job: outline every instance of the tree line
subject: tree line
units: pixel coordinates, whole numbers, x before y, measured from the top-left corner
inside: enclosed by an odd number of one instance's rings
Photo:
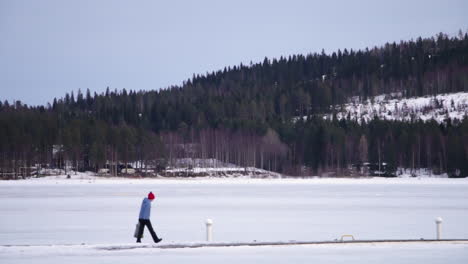
[[[45,106],[28,106],[19,102],[0,102],[0,167],[3,173],[18,174],[35,164],[45,164],[56,167],[64,167],[67,161],[79,170],[109,167],[117,173],[117,164],[143,161],[141,166],[152,166],[156,163],[170,166],[178,157],[214,158],[224,162],[267,169],[293,175],[311,175],[331,171],[344,174],[351,165],[366,162],[386,162],[395,167],[416,168],[431,168],[439,172],[448,172],[454,176],[467,176],[468,138],[466,120],[439,125],[433,121],[424,123],[420,121],[404,122],[377,120],[360,124],[351,120],[337,120],[325,121],[319,118],[320,114],[335,111],[330,106],[346,103],[349,97],[358,96],[364,99],[375,95],[399,92],[407,97],[464,91],[468,91],[468,34],[460,33],[456,38],[441,34],[432,38],[404,41],[364,50],[339,50],[331,54],[319,53],[267,59],[260,63],[230,67],[201,76],[196,75],[179,86],[153,91],[106,90],[103,94],[78,91],[69,93]]]

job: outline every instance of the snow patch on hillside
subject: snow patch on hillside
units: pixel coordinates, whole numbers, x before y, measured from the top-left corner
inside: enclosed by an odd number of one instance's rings
[[[182,177],[186,175],[192,177],[214,176],[223,177],[244,177],[242,176],[269,178],[281,178],[281,174],[257,168],[251,167],[214,167],[204,168],[197,167],[193,168],[180,168],[168,169],[164,172],[166,176],[177,176]]]
[[[348,104],[337,106],[332,106],[331,109],[336,111],[336,116],[339,120],[349,118],[358,122],[368,122],[377,117],[383,120],[412,121],[419,121],[417,120],[428,121],[433,119],[438,123],[444,123],[449,119],[453,121],[457,120],[461,121],[464,117],[468,116],[468,91],[448,94],[441,94],[434,96],[430,96],[410,98],[397,98],[402,96],[398,94],[382,95],[376,96],[363,101],[356,97],[351,98]],[[333,117],[333,113],[322,116],[326,120],[331,120]]]
[[[446,173],[438,174],[434,173],[431,169],[425,168],[416,169],[404,168],[398,168],[396,173],[397,177],[402,178],[409,178],[413,177],[424,178],[449,178],[448,174]]]

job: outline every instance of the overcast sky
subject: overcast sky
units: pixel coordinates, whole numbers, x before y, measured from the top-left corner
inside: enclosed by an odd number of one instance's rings
[[[270,58],[315,52],[320,52],[323,48],[327,53],[346,48],[357,49],[379,45],[389,42],[413,39],[419,36],[430,37],[441,31],[455,36],[459,29],[466,31],[468,27],[468,1],[458,0],[414,1],[402,0],[380,1],[376,0],[346,1],[325,0],[321,1],[290,0],[278,1],[233,0],[229,1],[214,0],[180,1],[176,0],[156,1],[79,0],[75,1],[55,0],[0,0],[0,100],[18,100],[31,105],[43,104],[64,96],[66,92],[89,89],[101,93],[108,87],[131,90],[152,90],[180,84],[194,74],[200,74],[230,66],[262,61],[265,56]]]

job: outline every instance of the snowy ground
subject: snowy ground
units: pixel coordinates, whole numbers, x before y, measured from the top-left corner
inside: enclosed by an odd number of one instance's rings
[[[190,169],[188,168],[183,168],[169,169],[165,171],[165,175],[180,175],[198,176],[202,177],[206,176],[211,177],[241,177],[246,176],[249,178],[255,177],[266,178],[281,178],[281,174],[257,168],[251,167],[217,167],[213,168],[207,167],[195,167]]]
[[[130,263],[204,263],[208,264],[231,263],[393,263],[406,263],[410,264],[421,263],[438,263],[442,264],[449,263],[468,263],[468,244],[403,244],[395,245],[391,244],[367,245],[327,245],[305,246],[259,247],[213,248],[181,249],[138,249],[118,251],[105,251],[87,247],[63,246],[44,248],[30,248],[22,247],[5,249],[0,247],[0,258],[3,263],[31,263],[40,264],[63,263],[97,263],[101,264]]]
[[[439,94],[435,96],[431,96],[408,98],[394,98],[390,95],[382,95],[374,97],[363,102],[356,100],[344,105],[335,107],[338,112],[336,117],[340,119],[349,117],[353,120],[361,121],[361,119],[367,122],[377,117],[387,120],[414,121],[420,120],[425,121],[432,119],[439,123],[443,123],[447,119],[462,121],[464,117],[468,115],[468,92],[459,92],[450,94]],[[324,115],[324,119],[332,119],[332,114]]]
[[[198,262],[203,263],[236,262],[255,263],[468,263],[468,243],[435,243],[344,245],[285,246],[184,249],[162,249],[146,248],[115,251],[99,250],[97,245],[122,245],[133,244],[133,231],[142,197],[149,191],[156,193],[157,198],[153,204],[152,221],[164,244],[204,241],[205,235],[204,222],[208,217],[214,220],[214,242],[249,241],[277,241],[300,240],[304,241],[333,240],[344,234],[352,234],[358,239],[433,239],[435,235],[434,217],[440,216],[444,219],[443,228],[443,238],[468,238],[468,179],[411,178],[407,179],[298,179],[268,180],[230,179],[179,180],[67,179],[48,178],[20,181],[0,181],[0,263],[135,263],[141,261],[161,261],[165,263]],[[147,233],[144,242],[151,242]]]

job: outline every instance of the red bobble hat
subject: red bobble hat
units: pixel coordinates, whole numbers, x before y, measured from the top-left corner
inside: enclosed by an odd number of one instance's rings
[[[156,197],[155,196],[151,191],[148,195],[148,199],[151,200],[152,200]]]

